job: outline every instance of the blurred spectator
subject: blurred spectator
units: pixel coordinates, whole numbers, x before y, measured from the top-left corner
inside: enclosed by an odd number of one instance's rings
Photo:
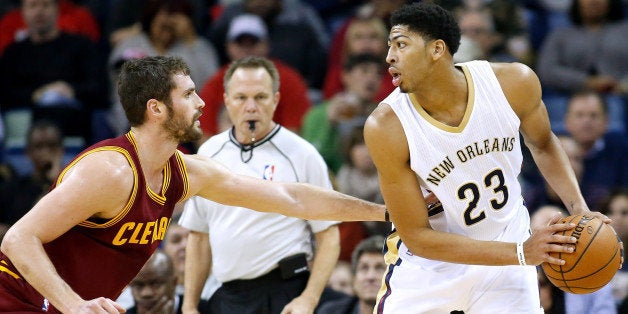
[[[141,25],[140,21],[142,17],[142,11],[147,2],[153,0],[106,0],[108,2],[108,18],[105,24],[104,31],[112,47],[116,46],[121,42],[128,38],[135,36],[141,32]],[[191,18],[196,32],[199,32],[205,29],[209,23],[208,8],[208,1],[202,0],[187,0],[192,6]]]
[[[115,84],[118,70],[125,60],[147,56],[166,55],[179,56],[188,64],[191,70],[190,76],[199,89],[217,70],[219,65],[217,53],[212,44],[207,40],[197,34],[192,24],[192,5],[186,0],[146,0],[141,19],[141,32],[122,40],[112,51],[109,58],[109,74],[111,85],[111,98],[114,104],[111,120],[115,133],[122,134],[127,131],[128,125],[118,100]]]
[[[345,294],[349,296],[353,296],[354,294],[352,286],[353,278],[353,274],[350,262],[339,260],[336,265],[328,281],[327,287],[334,290]]]
[[[183,296],[175,294],[176,278],[173,262],[167,254],[158,249],[153,254],[130,284],[132,294],[135,304],[132,308],[128,309],[126,313],[131,314],[151,314],[155,313],[172,314],[182,314],[181,307],[183,303]],[[209,313],[208,305],[206,301],[200,300],[198,309],[200,313]]]
[[[600,211],[612,219],[611,225],[623,243],[625,253],[628,246],[628,186],[623,186],[616,189],[610,194],[608,198],[604,200],[600,206]],[[614,297],[619,307],[619,313],[627,313],[628,307],[628,263],[624,255],[624,261],[623,266],[614,277],[612,281]]]
[[[210,42],[197,34],[192,22],[193,6],[186,0],[146,0],[141,19],[141,32],[120,42],[111,53],[109,64],[113,66],[128,59],[146,56],[165,55],[174,55],[179,56],[191,67],[191,78],[197,86],[202,86],[209,77],[215,73],[219,65],[215,49]]]
[[[505,48],[505,37],[496,31],[493,16],[491,11],[487,9],[464,9],[459,12],[458,19],[462,34],[466,37],[473,40],[478,44],[481,51],[480,59],[487,60],[493,62],[508,62],[521,61],[509,53]]]
[[[553,31],[554,29],[564,27],[570,25],[568,13],[572,0],[525,0],[521,2],[525,9],[525,18],[532,47],[533,51],[538,51],[548,33]]]
[[[385,27],[384,36],[384,49],[383,56],[385,57],[387,50],[386,44],[388,39],[388,32],[390,28],[389,21],[390,16],[393,11],[399,8],[403,5],[410,2],[409,0],[368,0],[357,8],[355,13],[342,24],[333,36],[328,58],[329,68],[332,69],[332,62],[337,62],[341,65],[346,57],[354,52],[346,51],[345,48],[348,41],[346,38],[348,29],[355,19],[366,21],[372,20],[378,20],[383,23]],[[340,90],[338,83],[331,82],[329,87],[324,86],[324,90],[323,99],[327,99]],[[382,82],[382,90],[375,100],[379,101],[389,94],[385,90],[393,91],[394,87],[389,79],[387,82]],[[325,85],[330,77],[331,76],[327,75]],[[357,53],[369,51],[354,51]]]
[[[383,247],[385,238],[381,236],[372,236],[360,242],[352,254],[352,264],[353,278],[352,285],[355,296],[349,296],[322,304],[316,313],[319,314],[344,314],[367,313],[373,313],[377,295],[380,289],[382,279],[386,271],[386,265],[383,254]]]
[[[162,244],[163,251],[170,257],[173,262],[175,275],[177,279],[175,293],[178,295],[183,295],[184,291],[184,281],[185,259],[185,251],[189,230],[179,225],[178,220],[180,217],[180,213],[173,216],[169,225]]]
[[[563,209],[565,205],[564,205],[557,194],[545,180],[535,183],[525,187],[524,198],[526,202],[526,206],[531,214],[536,214],[536,209],[547,205],[556,206]],[[579,145],[572,137],[565,135],[558,135],[559,141],[569,160],[571,166],[578,181],[581,183],[584,169],[583,153]],[[589,204],[589,206],[593,206],[595,204]],[[598,193],[589,193],[593,195]],[[600,193],[604,193],[602,190]]]
[[[586,201],[592,209],[596,209],[602,199],[615,187],[628,186],[628,144],[625,137],[614,137],[610,135],[605,136],[608,126],[608,108],[604,100],[599,94],[592,92],[582,92],[574,95],[569,101],[565,118],[565,125],[568,132],[577,143],[583,155],[584,169],[581,182],[581,189]]]
[[[81,137],[85,143],[91,143],[91,115],[94,110],[107,107],[106,94],[106,79],[104,79],[104,63],[101,59],[94,43],[82,36],[66,33],[57,28],[58,6],[55,0],[22,0],[22,12],[28,28],[28,37],[9,45],[0,59],[0,93],[3,97],[4,110],[27,108],[32,110],[33,120],[48,119],[58,124],[66,136]]]
[[[609,117],[608,106],[603,97],[592,91],[582,91],[574,94],[566,104],[566,112],[563,117],[566,133],[575,142],[577,147],[573,147],[572,143],[564,143],[567,139],[563,136],[559,136],[566,152],[579,179],[581,191],[590,208],[596,209],[600,201],[606,197],[611,189],[618,186],[625,186],[628,181],[628,157],[625,153],[628,149],[628,142],[624,136],[608,132],[609,124]],[[541,178],[536,167],[531,162],[531,157],[527,157],[523,165],[522,176],[525,191],[524,198],[530,210],[548,202],[552,204],[557,204],[558,200],[553,201],[552,192],[545,189],[545,183]]]
[[[431,0],[456,14],[464,36],[472,39],[480,44],[484,56],[478,58],[496,62],[509,62],[516,61],[531,65],[533,55],[527,30],[525,10],[520,1],[514,0]]]
[[[369,54],[361,54],[348,57],[344,65],[341,76],[345,89],[329,99],[312,108],[305,116],[301,133],[304,138],[314,145],[321,154],[332,172],[337,173],[343,161],[342,155],[340,151],[340,139],[348,134],[354,125],[362,125],[372,110],[377,104],[372,100],[377,91],[383,75],[382,60],[377,56]]]
[[[338,56],[332,55],[328,58],[327,72],[323,87],[323,99],[328,99],[344,89],[342,78],[342,66],[350,55],[361,54],[372,54],[381,58],[382,69],[388,68],[384,61],[387,50],[388,31],[383,21],[378,17],[363,18],[357,17],[351,20],[346,29],[345,41],[342,44],[342,50]],[[373,102],[378,102],[384,99],[394,88],[390,77],[386,76],[382,76],[377,94],[373,98]]]
[[[491,0],[485,6],[491,11],[496,32],[502,36],[502,41],[503,49],[517,60],[531,66],[533,65],[534,51],[532,47],[529,31],[526,19],[526,11],[519,0]]]
[[[340,192],[373,202],[379,203],[383,203],[383,198],[379,189],[379,183],[376,169],[366,147],[363,135],[363,125],[357,125],[350,130],[348,135],[343,138],[341,149],[344,161],[340,169],[336,178],[337,187]]]
[[[304,77],[308,87],[315,90],[320,90],[325,73],[325,64],[329,39],[323,23],[315,10],[298,0],[244,0],[225,6],[220,16],[212,25],[210,32],[210,37],[214,43],[227,43],[226,36],[232,20],[237,16],[247,13],[258,15],[262,18],[268,29],[270,50],[269,57],[280,60],[294,68]],[[218,46],[223,61],[227,62],[227,57],[226,47]]]
[[[483,52],[478,43],[473,39],[465,35],[461,35],[460,44],[458,49],[456,53],[455,53],[453,57],[455,63],[467,62],[469,61],[481,59],[483,55]]]
[[[558,91],[572,93],[586,88],[591,89],[599,93],[627,93],[621,89],[621,82],[628,79],[628,42],[624,39],[628,31],[628,22],[622,21],[623,15],[621,0],[573,0],[570,10],[571,26],[554,30],[547,37],[541,48],[538,60],[537,69],[542,84],[546,87]]]
[[[14,178],[0,185],[0,222],[9,225],[13,224],[31,209],[38,200],[47,193],[50,187],[62,169],[64,150],[62,143],[62,133],[58,126],[48,121],[41,120],[34,123],[29,130],[27,140],[26,154],[32,165],[32,172],[26,175]]]
[[[612,219],[611,225],[623,242],[625,249],[628,244],[628,186],[624,185],[623,186],[616,188],[600,206],[600,211]],[[624,260],[624,267],[621,269],[628,274],[628,260]],[[625,290],[626,295],[628,295],[628,290]]]
[[[307,93],[307,86],[304,80],[295,69],[276,59],[271,59],[278,71],[280,76],[279,92],[281,96],[274,115],[274,121],[293,131],[298,131],[301,127],[303,117],[311,106]],[[244,14],[233,19],[226,37],[226,46],[229,59],[233,61],[249,56],[268,57],[269,51],[269,42],[266,26],[258,16],[250,14]],[[202,115],[199,119],[204,133],[204,140],[218,132],[219,117],[224,109],[224,103],[223,99],[224,89],[223,77],[229,65],[224,65],[201,89],[199,95],[205,102]]]
[[[99,40],[101,35],[100,28],[96,20],[92,14],[88,9],[69,0],[53,0],[52,2],[58,5],[58,18],[56,21],[57,26],[61,31],[69,33],[83,35],[95,42]],[[0,17],[0,55],[8,45],[16,41],[20,41],[29,36],[29,29],[26,21],[20,8],[15,8]],[[22,0],[22,6],[28,1]]]
[[[351,129],[348,135],[343,137],[341,148],[343,155],[344,162],[340,169],[336,178],[336,184],[338,191],[343,193],[374,202],[383,204],[383,198],[380,191],[377,171],[366,146],[363,135],[363,125],[357,125]],[[351,257],[351,253],[361,240],[369,236],[376,235],[387,236],[391,230],[391,224],[386,222],[342,222],[339,227],[341,242],[341,251],[339,259],[349,261]]]
[[[549,222],[553,217],[558,215],[563,216],[567,216],[569,213],[565,210],[563,206],[551,205],[543,205],[538,207],[530,217],[530,229],[534,230],[538,229],[544,226],[549,224]]]
[[[318,12],[318,14],[323,21],[329,34],[334,34],[337,29],[345,22],[347,18],[353,15],[357,7],[362,4],[363,0],[302,0]]]

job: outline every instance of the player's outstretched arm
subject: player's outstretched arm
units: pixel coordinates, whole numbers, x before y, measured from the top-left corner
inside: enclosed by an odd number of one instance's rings
[[[190,195],[197,195],[227,205],[244,207],[263,212],[271,212],[303,219],[312,220],[361,221],[384,221],[385,213],[385,206],[366,201],[331,190],[304,183],[285,183],[269,181],[241,175],[234,174],[215,161],[203,156],[195,155],[186,155],[185,160],[190,182]]]
[[[110,299],[102,298],[86,301],[76,294],[58,274],[42,245],[57,238],[76,225],[90,217],[109,218],[113,217],[122,209],[130,194],[134,180],[131,169],[123,155],[115,152],[98,152],[87,156],[75,164],[70,170],[65,173],[62,181],[56,188],[46,195],[23,217],[11,227],[5,236],[1,246],[2,252],[7,255],[24,278],[56,308],[65,313],[108,313],[120,313],[126,310]],[[107,174],[104,179],[103,173]]]
[[[409,163],[409,151],[406,137],[400,122],[390,107],[383,103],[371,115],[365,125],[365,140],[378,171],[381,190],[390,213],[390,217],[403,242],[413,254],[430,259],[462,264],[493,265],[518,265],[515,243],[476,240],[460,235],[433,230],[429,223],[426,203],[416,176]],[[529,249],[530,260],[539,263],[543,261],[557,262],[549,259],[547,252],[566,252],[566,246],[537,245]],[[543,237],[539,234],[539,242],[573,243],[571,238],[561,236],[551,237],[552,232],[574,228],[566,224],[555,224]]]

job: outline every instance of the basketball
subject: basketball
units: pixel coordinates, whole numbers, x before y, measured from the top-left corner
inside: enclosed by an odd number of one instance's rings
[[[543,263],[542,268],[551,283],[563,291],[576,294],[584,294],[596,291],[605,286],[613,277],[620,267],[621,259],[621,246],[617,236],[611,226],[594,217],[583,215],[573,215],[561,219],[560,223],[566,223],[571,222],[576,224],[575,228],[559,233],[564,235],[577,237],[574,252],[570,253],[549,253],[554,257],[565,260],[565,265]]]

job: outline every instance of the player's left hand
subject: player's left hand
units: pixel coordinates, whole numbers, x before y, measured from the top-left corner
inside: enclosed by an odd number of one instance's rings
[[[604,222],[604,223],[608,224],[612,221],[610,218],[603,214],[599,212],[595,211],[591,211],[585,214],[588,216],[592,216],[598,218]]]
[[[312,298],[304,295],[300,295],[300,296],[294,299],[289,303],[285,306],[281,313],[282,314],[312,314],[318,302]]]

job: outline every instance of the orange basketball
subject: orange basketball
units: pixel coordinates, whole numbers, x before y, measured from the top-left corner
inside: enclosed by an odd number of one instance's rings
[[[551,253],[551,256],[566,260],[564,265],[559,265],[543,263],[542,268],[550,282],[563,291],[578,294],[585,294],[599,290],[609,282],[618,270],[621,262],[621,248],[619,240],[612,227],[604,223],[600,219],[584,215],[572,215],[562,219],[559,223],[572,222],[576,224],[576,228],[559,233],[563,235],[573,236],[578,239],[573,253]]]

